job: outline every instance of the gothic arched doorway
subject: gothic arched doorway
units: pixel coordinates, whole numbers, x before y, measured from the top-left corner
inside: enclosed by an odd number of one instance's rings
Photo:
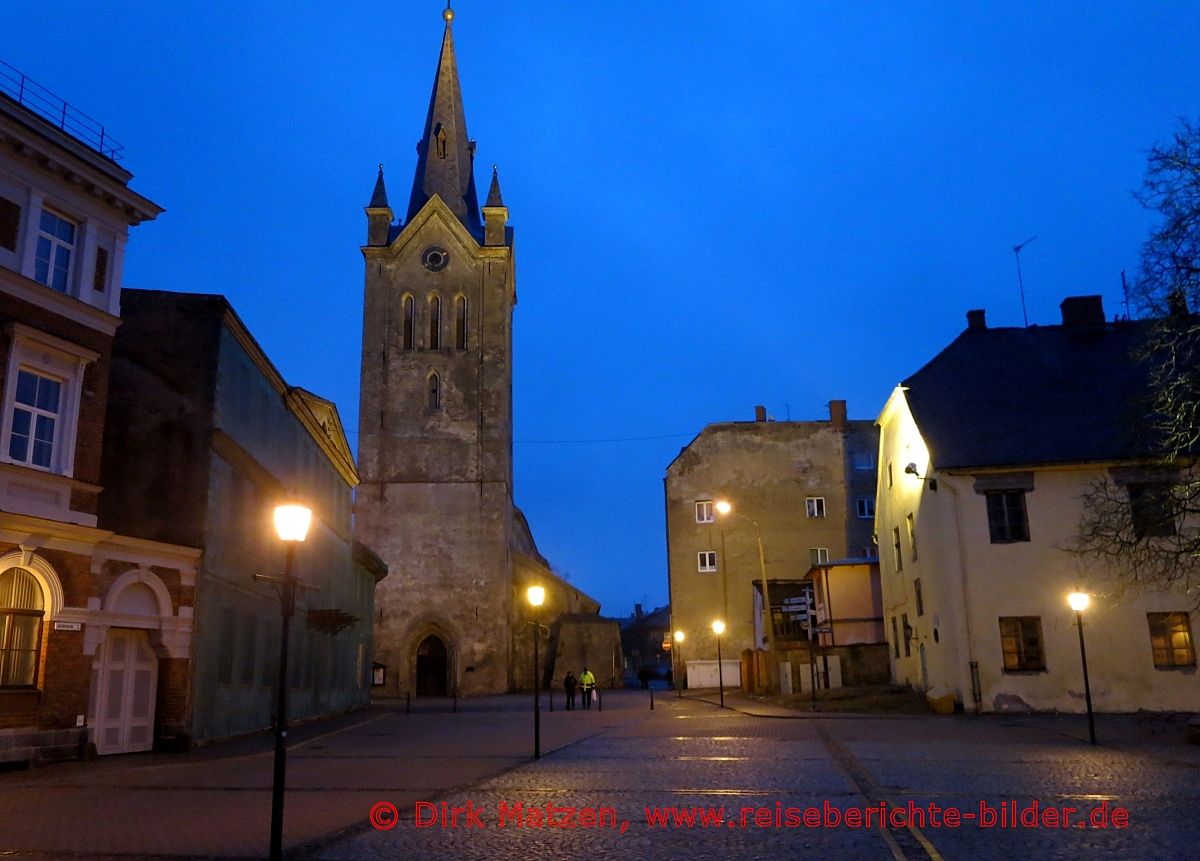
[[[416,665],[416,695],[444,697],[448,695],[448,651],[444,642],[437,635],[429,635],[417,646]]]

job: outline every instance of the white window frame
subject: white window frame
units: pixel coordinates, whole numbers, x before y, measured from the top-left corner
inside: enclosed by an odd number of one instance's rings
[[[79,410],[86,367],[99,357],[98,353],[18,323],[8,325],[11,343],[7,364],[3,397],[3,415],[0,421],[0,461],[44,472],[69,476],[73,474]],[[49,469],[33,464],[17,461],[8,456],[18,376],[20,369],[61,381],[59,412]]]
[[[806,517],[812,519],[822,519],[826,517],[825,497],[821,496],[810,496],[806,498]]]
[[[809,548],[810,560],[812,564],[824,564],[829,562],[829,550],[825,547]]]
[[[714,549],[697,552],[697,571],[700,573],[712,573],[718,571],[717,553]]]
[[[872,497],[858,497],[856,505],[858,519],[875,519],[875,499]]]
[[[695,519],[697,523],[711,523],[715,522],[715,518],[713,504],[713,500],[708,499],[704,500],[697,500],[695,503]]]
[[[71,218],[49,207],[42,207],[38,215],[36,226],[36,238],[33,264],[34,280],[56,291],[68,295],[73,295],[72,284],[81,247],[83,225],[79,220]],[[47,233],[41,223],[46,214],[71,226],[73,230],[73,240],[70,244],[53,233]],[[48,262],[47,281],[41,281],[37,276],[38,255],[36,250],[44,238],[50,245],[50,257]],[[68,256],[64,285],[61,290],[54,285],[55,264],[59,256],[64,250]]]

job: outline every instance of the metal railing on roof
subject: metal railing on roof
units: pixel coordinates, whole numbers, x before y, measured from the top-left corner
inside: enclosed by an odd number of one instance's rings
[[[7,63],[0,61],[0,91],[21,105],[97,152],[115,162],[120,160],[123,146],[109,135],[102,124],[72,106]]]

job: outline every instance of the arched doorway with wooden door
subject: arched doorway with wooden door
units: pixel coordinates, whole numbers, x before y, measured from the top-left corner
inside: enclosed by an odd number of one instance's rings
[[[449,692],[448,680],[450,667],[449,650],[442,638],[431,633],[419,642],[416,652],[416,696],[445,697]]]
[[[145,630],[110,628],[100,651],[95,728],[95,743],[101,755],[145,751],[153,748],[155,712],[158,675],[158,659],[150,644]]]

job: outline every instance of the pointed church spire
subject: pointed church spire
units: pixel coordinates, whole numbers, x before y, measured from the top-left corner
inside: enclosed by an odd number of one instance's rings
[[[488,195],[485,203],[485,207],[500,207],[504,206],[500,189],[497,166],[493,165],[493,173]]]
[[[390,208],[385,187],[383,165],[381,162],[379,169],[377,179],[372,196],[367,208]]]
[[[380,163],[377,179],[371,199],[365,210],[368,220],[368,235],[367,244],[371,246],[380,246],[387,245],[394,214],[388,202],[384,180],[383,165]]]
[[[468,137],[456,62],[451,26],[455,14],[448,4],[442,15],[446,22],[441,51],[422,138],[418,145],[418,162],[406,219],[411,220],[435,193],[473,234],[479,234],[482,229],[473,172],[474,143]]]

